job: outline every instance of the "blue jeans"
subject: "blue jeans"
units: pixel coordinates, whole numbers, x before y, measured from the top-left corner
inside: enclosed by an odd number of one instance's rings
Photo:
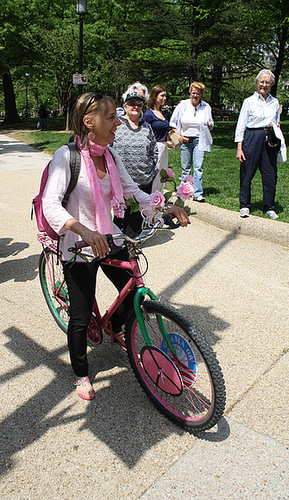
[[[199,142],[199,137],[193,138],[192,142],[180,144],[181,159],[182,177],[191,174],[192,162],[193,164],[194,191],[194,197],[199,197],[197,196],[203,195],[202,183],[203,173],[203,169],[204,151],[199,151],[198,146]]]

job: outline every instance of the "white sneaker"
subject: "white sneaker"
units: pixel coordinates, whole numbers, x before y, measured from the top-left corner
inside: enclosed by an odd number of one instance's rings
[[[275,220],[276,218],[277,220],[279,216],[277,214],[274,210],[269,210],[265,212],[270,218]]]
[[[240,217],[244,218],[249,217],[250,211],[249,213],[249,208],[245,207],[243,208],[241,208],[240,211]]]
[[[194,201],[200,202],[204,203],[205,202],[205,198],[201,195],[197,196],[199,197],[194,197]]]

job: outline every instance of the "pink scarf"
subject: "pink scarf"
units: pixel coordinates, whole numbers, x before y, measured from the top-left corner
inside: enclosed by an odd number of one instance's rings
[[[119,175],[113,158],[106,145],[104,146],[98,145],[92,141],[89,141],[89,149],[83,147],[80,143],[79,137],[77,137],[76,142],[81,151],[81,154],[84,160],[94,202],[95,218],[97,231],[103,234],[109,234],[113,233],[113,228],[110,216],[107,210],[103,191],[100,180],[97,174],[95,166],[92,159],[93,156],[100,156],[104,155],[105,165],[110,178],[111,186],[111,199],[116,198],[120,203],[124,203],[123,192]]]

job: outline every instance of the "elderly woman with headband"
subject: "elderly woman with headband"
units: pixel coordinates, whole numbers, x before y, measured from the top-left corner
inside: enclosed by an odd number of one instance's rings
[[[268,130],[270,126],[279,124],[279,110],[280,108],[278,100],[270,95],[269,91],[275,80],[274,74],[269,70],[263,68],[258,74],[255,80],[257,91],[251,96],[245,99],[242,106],[236,127],[235,140],[238,144],[237,151],[237,158],[240,163],[240,190],[239,197],[241,217],[249,217],[250,212],[251,192],[251,183],[258,167],[261,173],[263,189],[263,211],[272,219],[278,218],[274,208],[275,193],[277,180],[277,153],[268,152],[266,145],[266,138]]]
[[[95,394],[88,375],[87,347],[86,332],[91,317],[95,292],[97,270],[100,266],[118,290],[122,289],[129,279],[126,271],[102,266],[96,257],[103,258],[107,256],[110,250],[104,234],[119,232],[113,225],[111,211],[117,208],[116,200],[120,203],[126,198],[134,196],[142,208],[150,212],[150,196],[140,190],[130,177],[117,154],[107,145],[113,141],[116,130],[120,123],[116,115],[116,107],[112,98],[96,93],[86,93],[79,97],[74,110],[73,121],[74,138],[80,153],[80,170],[77,184],[70,196],[66,208],[61,205],[70,180],[70,155],[68,146],[62,146],[54,155],[49,168],[49,176],[43,198],[43,210],[45,217],[55,232],[60,235],[60,247],[62,263],[70,300],[70,317],[68,329],[68,345],[78,396],[89,401],[94,398]],[[134,296],[131,292],[125,300],[123,309],[119,308],[111,318],[112,336],[123,347],[124,339],[121,326],[125,323],[127,312],[131,309]],[[69,250],[78,240],[84,240],[90,247],[86,252],[89,256],[87,263],[78,258],[72,266],[66,265],[73,255]],[[188,219],[184,211],[176,211],[176,206],[167,211],[177,217],[183,226],[187,225]],[[128,260],[129,256],[126,249],[121,249],[116,255],[117,259]]]
[[[203,83],[194,81],[190,86],[190,98],[182,101],[178,104],[174,111],[169,124],[176,129],[180,137],[180,149],[181,157],[182,177],[185,177],[191,173],[192,164],[193,162],[194,194],[194,200],[200,202],[204,202],[202,183],[203,175],[203,163],[205,151],[211,151],[212,138],[210,132],[214,124],[210,105],[202,99],[205,88]]]

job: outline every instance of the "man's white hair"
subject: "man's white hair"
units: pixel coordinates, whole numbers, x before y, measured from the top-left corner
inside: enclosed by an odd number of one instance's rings
[[[271,85],[274,85],[275,81],[275,76],[272,71],[271,71],[267,69],[262,69],[258,74],[255,80],[256,83],[260,81],[261,75],[264,74],[268,75],[270,77],[270,81]]]

